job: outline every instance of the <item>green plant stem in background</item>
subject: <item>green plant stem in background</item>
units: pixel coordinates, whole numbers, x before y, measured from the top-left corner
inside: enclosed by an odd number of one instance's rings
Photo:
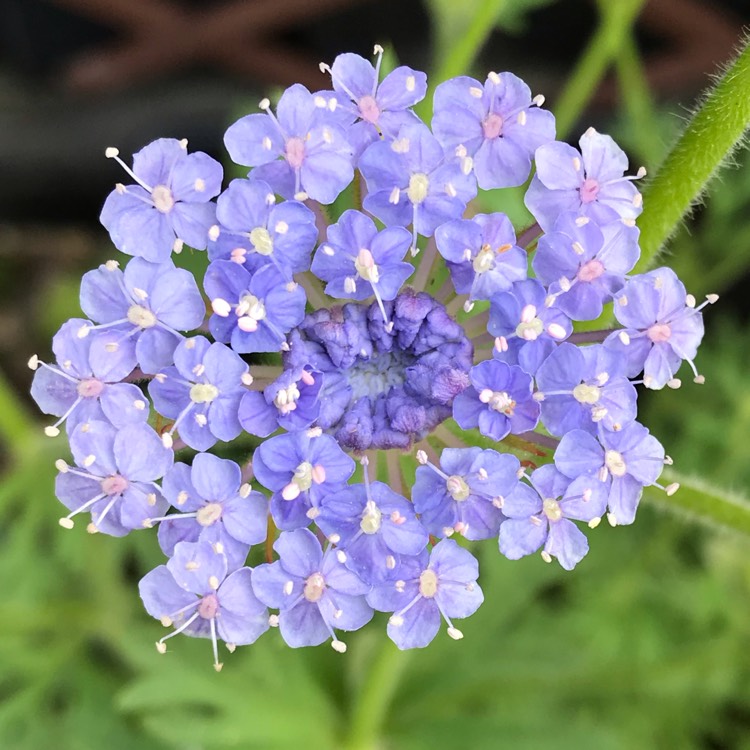
[[[355,699],[351,716],[349,734],[344,746],[346,750],[374,750],[378,747],[383,723],[403,670],[408,659],[408,653],[400,651],[388,638],[370,666],[360,691]]]
[[[646,497],[657,506],[678,514],[682,513],[691,520],[702,522],[710,526],[726,529],[750,535],[750,503],[745,498],[694,478],[683,478],[671,471],[665,471],[660,479],[665,485],[676,480],[680,482],[680,489],[670,496],[655,488],[647,488]]]
[[[620,94],[639,158],[643,159],[650,171],[656,167],[662,154],[662,148],[658,138],[659,128],[655,118],[652,98],[641,61],[637,43],[632,34],[627,34],[623,40],[615,62]]]
[[[750,38],[746,38],[737,58],[730,65],[715,86],[708,94],[667,156],[654,178],[644,189],[644,211],[638,222],[641,232],[640,240],[642,255],[633,273],[646,271],[664,244],[675,231],[683,217],[702,196],[710,181],[740,143],[750,123]]]
[[[18,456],[22,455],[29,439],[36,428],[36,423],[31,418],[0,369],[0,442],[5,444],[7,451],[13,455]]]
[[[564,140],[580,115],[612,62],[619,54],[626,39],[630,38],[632,26],[645,0],[599,0],[600,22],[586,49],[578,62],[554,108],[557,128],[557,140]]]
[[[418,115],[427,123],[431,119],[433,94],[436,85],[448,79],[468,72],[479,52],[495,26],[498,17],[506,3],[506,0],[484,0],[479,5],[464,33],[459,36],[448,50],[442,49],[438,51],[435,70],[430,77],[431,82],[424,100],[415,107]]]

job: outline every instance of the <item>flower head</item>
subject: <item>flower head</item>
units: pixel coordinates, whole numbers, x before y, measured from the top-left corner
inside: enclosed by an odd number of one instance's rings
[[[57,365],[47,364],[34,357],[31,364],[35,372],[30,393],[44,413],[60,417],[56,423],[45,428],[45,433],[52,438],[59,433],[59,426],[64,422],[69,434],[79,424],[95,420],[107,421],[117,427],[146,421],[149,414],[148,404],[139,388],[135,384],[119,382],[133,370],[131,364],[120,359],[95,359],[93,365],[90,354],[93,337],[80,338],[78,332],[90,324],[84,319],[71,319],[65,323],[53,338],[52,348],[56,356]],[[114,344],[119,336],[116,332],[102,332],[99,336],[106,337],[105,346]]]
[[[426,75],[407,66],[399,66],[379,81],[383,51],[382,47],[376,46],[375,51],[377,57],[375,65],[356,54],[346,53],[338,55],[330,68],[321,63],[321,69],[329,72],[336,95],[332,97],[326,92],[319,92],[316,96],[316,105],[334,112],[340,111],[347,116],[347,133],[357,155],[382,135],[388,138],[395,138],[402,125],[420,122],[410,108],[423,99],[427,90]]]
[[[434,546],[428,556],[426,551],[415,557],[404,559],[393,575],[398,577],[376,585],[368,595],[367,600],[375,609],[393,613],[389,620],[387,634],[400,649],[422,648],[428,645],[437,634],[442,618],[447,622],[447,634],[455,640],[463,639],[463,633],[453,625],[452,618],[465,618],[474,613],[483,602],[483,593],[476,581],[479,573],[476,559],[466,550],[461,548],[452,540],[444,539]]]
[[[168,261],[173,251],[180,252],[184,243],[198,250],[205,250],[208,239],[208,230],[215,222],[216,209],[211,200],[220,192],[223,173],[222,167],[216,160],[201,152],[187,154],[187,142],[174,139],[158,139],[134,154],[132,171],[120,158],[117,148],[108,148],[105,155],[116,160],[135,181],[135,185],[118,185],[105,202],[100,218],[117,248],[127,254],[141,257],[156,263]]]
[[[103,264],[98,269],[85,274],[81,282],[80,302],[84,313],[99,325],[88,324],[81,327],[77,335],[84,337],[96,332],[89,355],[92,368],[125,368],[131,371],[137,364],[144,372],[152,374],[172,363],[174,350],[182,339],[181,331],[196,329],[204,319],[205,305],[192,275],[184,269],[176,268],[171,260],[160,263],[151,263],[141,258],[133,258],[122,272],[114,261]],[[114,341],[109,335],[110,330],[118,334]],[[103,331],[109,332],[106,337],[98,336]]]
[[[554,556],[563,568],[570,571],[588,552],[588,543],[585,536],[572,521],[585,521],[594,529],[605,512],[607,500],[607,488],[598,478],[586,475],[571,481],[550,464],[533,471],[530,478],[531,486],[521,483],[503,502],[503,511],[508,518],[500,528],[499,547],[502,554],[513,560],[533,553],[543,546],[542,557],[548,563]]]
[[[601,225],[618,218],[634,221],[642,212],[642,197],[632,182],[635,177],[623,177],[628,165],[627,156],[610,137],[589,128],[579,140],[580,151],[562,142],[549,142],[540,146],[535,153],[537,172],[525,196],[526,205],[546,232],[552,230],[557,219],[566,211],[589,217]],[[645,175],[645,170],[640,169],[637,178]]]
[[[223,666],[218,657],[217,640],[222,639],[232,651],[236,645],[244,645],[252,643],[269,628],[268,611],[253,591],[253,570],[245,566],[227,575],[227,561],[225,555],[209,543],[201,541],[194,544],[186,542],[177,543],[172,557],[166,565],[162,565],[149,572],[139,583],[140,594],[147,612],[168,627],[175,626],[175,630],[155,643],[159,653],[166,653],[166,640],[181,633],[195,637],[212,639],[215,670],[220,671]]]
[[[324,554],[316,537],[307,528],[282,533],[273,547],[280,557],[277,562],[260,566],[254,571],[253,584],[257,597],[269,606],[280,610],[278,624],[284,641],[292,647],[320,645],[331,637],[331,646],[340,653],[346,652],[346,645],[336,637],[335,630],[356,631],[372,618],[373,613],[364,596],[370,588],[340,562],[345,556],[341,551],[329,548]]]
[[[191,466],[178,462],[166,473],[162,485],[165,498],[176,512],[160,518],[147,518],[143,525],[149,527],[160,521],[158,537],[162,549],[166,555],[173,555],[177,542],[207,541],[226,556],[228,571],[235,570],[244,564],[251,545],[262,543],[266,539],[268,503],[264,495],[251,489],[250,485],[243,482],[240,468],[235,462],[204,453],[198,453]]]
[[[247,365],[238,355],[225,345],[217,342],[212,344],[201,335],[182,341],[174,351],[175,365],[161,370],[149,385],[149,392],[159,413],[175,421],[164,437],[168,442],[176,429],[186,444],[198,450],[206,450],[215,444],[217,439],[229,441],[237,437],[242,429],[238,417],[239,402],[246,391],[246,385],[252,382]]]
[[[278,193],[288,199],[304,200],[310,198],[325,204],[331,203],[353,178],[352,150],[342,129],[336,124],[325,119],[325,111],[316,106],[314,97],[302,84],[296,84],[285,90],[279,101],[274,115],[266,98],[260,104],[265,113],[247,115],[232,125],[225,134],[225,145],[232,159],[238,163],[254,167],[253,178],[265,181]]]
[[[540,96],[532,98],[528,86],[516,76],[507,72],[498,74],[491,71],[484,85],[467,76],[461,76],[440,84],[435,91],[434,114],[432,125],[437,138],[447,150],[461,149],[471,157],[479,186],[483,189],[509,187],[522,184],[529,175],[532,158],[537,147],[552,140],[555,134],[554,118],[551,113],[540,108],[545,98]]]
[[[455,541],[497,538],[500,552],[513,561],[537,550],[570,571],[585,556],[589,545],[577,522],[596,528],[605,512],[611,525],[633,523],[644,486],[674,493],[678,484],[659,485],[662,465],[671,463],[659,441],[638,421],[635,385],[678,387],[677,369],[684,358],[702,383],[693,361],[703,334],[701,308],[668,268],[637,275],[641,196],[624,173],[628,160],[611,138],[587,130],[578,150],[554,140],[554,118],[513,73],[490,73],[485,83],[461,76],[436,87],[433,131],[410,109],[428,91],[424,74],[402,65],[380,81],[381,47],[373,64],[355,54],[340,54],[329,69],[334,90],[312,93],[299,84],[284,90],[274,113],[268,100],[229,128],[224,139],[232,159],[252,169],[220,194],[221,168],[204,154],[187,154],[183,141],[159,140],[136,154],[132,171],[111,151],[138,184],[116,188],[101,215],[117,246],[135,256],[122,271],[114,260],[85,275],[80,290],[85,319],[68,320],[53,339],[54,365],[32,356],[32,396],[57,422],[44,430],[53,436],[65,421],[75,464],[58,460],[57,494],[70,511],[59,523],[70,529],[80,513],[91,512],[90,530],[117,536],[158,525],[158,542],[170,560],[140,581],[146,610],[175,630],[156,643],[160,653],[176,633],[211,638],[217,671],[219,639],[232,651],[275,625],[292,648],[328,642],[340,653],[347,649],[336,633],[365,626],[376,609],[389,612],[388,634],[399,648],[423,648],[446,620],[451,638],[463,638],[451,619],[470,616],[482,602],[477,560]],[[539,220],[518,234],[504,213],[477,213],[476,190],[521,185],[533,167],[537,169],[525,202]],[[192,275],[169,260],[186,243],[209,250],[202,294]],[[610,333],[575,324],[597,318],[611,305],[622,328]],[[485,195],[486,206],[511,205],[502,195]],[[263,555],[267,562],[252,570],[244,564]]]
[[[164,447],[158,435],[145,424],[130,424],[118,430],[107,422],[94,421],[78,425],[69,438],[76,467],[71,467],[61,460],[56,464],[59,470],[55,489],[57,497],[71,512],[59,521],[63,528],[73,528],[75,516],[83,512],[90,512],[92,521],[88,528],[91,533],[100,532],[113,536],[125,536],[129,531],[143,528],[145,519],[165,513],[167,504],[156,481],[164,475],[173,462],[173,452]]]

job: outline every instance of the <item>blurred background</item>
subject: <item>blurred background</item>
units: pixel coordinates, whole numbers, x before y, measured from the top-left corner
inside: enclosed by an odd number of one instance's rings
[[[510,70],[524,78],[558,115],[559,137],[574,142],[589,125],[613,135],[629,153],[633,172],[642,163],[653,173],[710,79],[731,56],[750,15],[747,0],[202,0],[3,0],[0,9],[0,591],[0,748],[10,750],[212,750],[284,748],[568,748],[575,749],[688,748],[722,750],[750,748],[750,568],[746,539],[644,505],[633,528],[600,528],[591,537],[591,553],[572,575],[535,557],[511,564],[489,544],[478,546],[486,603],[465,623],[460,644],[441,636],[424,652],[402,654],[386,642],[384,620],[348,638],[350,651],[343,657],[327,647],[292,652],[272,633],[228,658],[222,674],[213,673],[207,642],[180,638],[160,657],[152,646],[162,629],[141,610],[136,581],[162,560],[154,536],[143,533],[120,540],[58,528],[53,463],[65,446],[42,436],[43,420],[28,396],[31,353],[49,359],[51,336],[66,319],[79,314],[77,295],[81,274],[114,255],[97,213],[120,173],[103,151],[114,145],[126,156],[159,136],[178,137],[226,162],[221,139],[227,126],[264,96],[296,81],[314,89],[328,86],[316,65],[349,50],[369,57],[375,42],[388,47],[400,61],[437,76]],[[696,296],[718,291],[723,298],[706,316],[707,335],[697,361],[707,384],[643,396],[641,414],[682,470],[747,496],[750,485],[750,376],[747,284],[750,280],[750,159],[742,151],[672,242],[666,259]],[[521,226],[527,221],[519,195],[509,190],[499,204]]]

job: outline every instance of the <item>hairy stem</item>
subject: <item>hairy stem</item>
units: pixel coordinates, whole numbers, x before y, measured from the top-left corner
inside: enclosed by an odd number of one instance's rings
[[[676,513],[682,513],[693,520],[697,520],[712,526],[731,530],[750,535],[750,503],[746,499],[696,479],[681,477],[666,469],[659,481],[665,485],[675,481],[680,481],[680,489],[671,496],[655,488],[646,488],[645,497],[656,505]]]
[[[644,211],[638,222],[640,229],[641,258],[633,273],[639,273],[648,269],[662,247],[676,230],[681,220],[700,199],[711,180],[741,142],[750,124],[750,37],[745,39],[739,55],[705,97],[703,102],[671,150],[652,181],[644,189]]]

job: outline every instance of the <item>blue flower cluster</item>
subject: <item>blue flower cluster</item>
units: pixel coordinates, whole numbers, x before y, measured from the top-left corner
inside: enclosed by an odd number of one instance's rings
[[[117,249],[133,257],[123,270],[112,260],[83,276],[80,299],[85,318],[67,321],[53,339],[54,364],[32,357],[34,398],[44,412],[59,418],[45,432],[54,438],[65,427],[74,462],[57,461],[56,495],[69,510],[59,525],[71,529],[80,514],[90,514],[89,531],[117,536],[158,525],[158,541],[169,561],[144,576],[139,589],[147,611],[173,630],[156,644],[161,653],[175,633],[210,638],[219,670],[218,639],[230,648],[253,642],[272,625],[292,648],[324,643],[346,650],[336,632],[361,629],[377,610],[389,613],[388,635],[401,649],[427,646],[445,620],[449,637],[463,637],[452,621],[471,615],[483,601],[477,561],[457,540],[497,539],[500,552],[512,560],[537,552],[571,570],[589,550],[578,521],[594,529],[605,515],[611,525],[632,523],[644,487],[657,484],[667,458],[661,445],[637,419],[637,384],[653,389],[680,386],[676,371],[685,359],[701,383],[693,362],[703,334],[701,307],[696,302],[668,267],[635,276],[642,198],[627,171],[627,157],[610,137],[589,129],[577,148],[555,141],[555,120],[519,77],[491,72],[484,83],[462,76],[437,86],[431,129],[411,109],[426,95],[426,75],[400,66],[380,80],[381,48],[374,65],[356,54],[340,54],[329,69],[333,89],[312,93],[298,84],[229,127],[224,141],[232,160],[252,170],[222,190],[223,168],[205,153],[188,153],[186,141],[159,139],[136,154],[130,167],[108,148],[133,182],[115,186],[100,217]],[[475,214],[468,205],[479,191],[523,185],[536,165],[525,202],[537,222],[518,236],[505,214]],[[450,417],[464,430],[478,430],[492,449],[455,439],[438,457],[429,438]],[[502,448],[508,434],[548,449],[551,461],[537,468]],[[184,246],[207,251],[209,263],[202,285],[172,261]],[[353,183],[362,203],[328,223],[324,209]],[[574,334],[574,321],[593,321],[611,304],[619,329]],[[239,439],[233,455],[262,439],[245,466],[205,451]],[[408,499],[397,469],[401,456],[415,450],[419,467]],[[423,290],[445,261],[445,282],[433,297]],[[251,546],[265,544],[267,563],[246,567]],[[378,453],[387,451],[388,482],[371,468]],[[362,481],[354,481],[354,454],[362,465]],[[464,306],[464,327],[451,315]]]

